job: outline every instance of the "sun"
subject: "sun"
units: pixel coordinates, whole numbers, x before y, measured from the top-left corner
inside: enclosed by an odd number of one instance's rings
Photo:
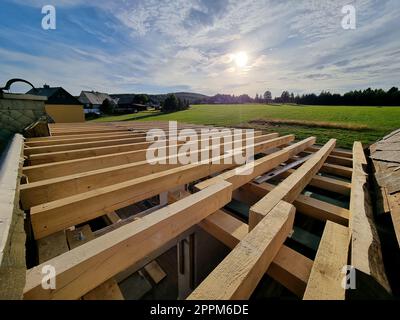
[[[248,62],[248,56],[246,52],[242,51],[237,53],[236,53],[234,57],[234,60],[237,66],[237,67],[241,68],[246,67],[246,66]]]

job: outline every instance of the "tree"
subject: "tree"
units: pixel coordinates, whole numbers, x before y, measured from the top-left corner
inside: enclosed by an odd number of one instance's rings
[[[281,95],[281,102],[284,103],[289,103],[290,101],[290,95],[288,91],[283,91]]]
[[[178,98],[173,94],[168,94],[168,95],[164,102],[162,106],[162,111],[165,112],[172,112],[177,111],[184,110],[189,108],[189,101],[185,100],[186,99],[182,100]]]
[[[114,102],[108,99],[105,99],[102,103],[99,109],[100,109],[101,112],[105,114],[113,114],[116,106]]]
[[[145,94],[139,94],[135,95],[133,99],[133,103],[138,104],[145,104],[149,102],[149,99],[147,95]]]
[[[172,112],[178,110],[178,100],[175,94],[168,94],[163,104],[162,109],[163,112]]]
[[[264,94],[264,99],[266,104],[267,102],[267,104],[271,102],[272,100],[272,95],[270,91],[266,91]]]

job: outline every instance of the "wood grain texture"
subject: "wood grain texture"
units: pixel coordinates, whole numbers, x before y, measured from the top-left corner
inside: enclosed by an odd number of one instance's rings
[[[326,144],[298,169],[276,187],[262,199],[250,208],[249,219],[249,227],[251,231],[257,224],[267,214],[282,200],[292,203],[299,195],[323,165],[330,153],[334,148],[336,144],[336,139],[332,139]]]
[[[215,300],[238,299],[248,299],[265,273],[279,251],[288,234],[292,229],[294,218],[295,208],[291,205],[282,201],[245,237],[194,291],[188,298],[190,300]]]
[[[364,169],[367,163],[361,142],[355,142],[353,149],[353,165],[352,188],[350,200],[350,206],[351,218],[349,223],[351,235],[351,264],[357,271],[359,275],[358,288],[359,286],[358,294],[368,296],[374,296],[373,289],[376,286],[377,294],[380,286],[390,293],[391,290],[385,272],[382,256],[380,240],[375,224],[372,209],[371,201],[368,189],[367,179],[367,175]],[[369,290],[363,290],[364,286],[368,286]]]
[[[308,283],[304,295],[304,300],[345,300],[345,290],[342,286],[342,282],[345,276],[342,272],[343,267],[347,265],[349,242],[349,229],[345,227],[332,222],[328,221],[325,227],[313,265]]]
[[[202,220],[209,215],[225,205],[231,200],[232,186],[225,181],[208,188],[141,218],[82,245],[49,261],[57,269],[57,287],[53,290],[43,290],[41,286],[42,274],[40,265],[27,271],[27,280],[24,292],[25,299],[76,299],[80,297],[120,272],[128,268]]]

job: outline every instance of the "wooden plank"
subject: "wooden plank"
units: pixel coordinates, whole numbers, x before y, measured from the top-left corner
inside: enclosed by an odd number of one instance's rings
[[[352,167],[352,164],[353,162],[351,158],[345,157],[336,156],[331,153],[332,154],[328,156],[327,161],[328,163],[332,164],[339,165],[347,167]],[[313,153],[311,152],[307,152],[307,151],[304,153],[311,154]]]
[[[279,176],[283,174],[289,170],[298,166],[302,164],[308,160],[313,155],[308,155],[288,164],[284,166],[282,166],[259,177],[254,180],[257,184],[262,184],[260,183],[266,182]]]
[[[146,160],[146,155],[148,151],[157,150],[160,152],[168,152],[168,147],[163,148],[152,148],[105,155],[65,161],[30,166],[22,168],[24,175],[28,176],[31,182],[59,177],[101,169],[108,167],[121,165]],[[255,137],[255,142],[273,139],[278,137],[277,133],[269,134]],[[209,139],[204,139],[203,142]]]
[[[70,138],[54,139],[50,140],[26,141],[25,146],[29,147],[50,146],[67,144],[87,142],[91,142],[107,140],[116,140],[126,138],[143,138],[147,135],[143,132],[143,133],[128,132],[123,134],[108,135],[102,136],[86,137]]]
[[[20,191],[22,207],[27,209],[33,206],[89,191],[136,178],[179,167],[184,166],[176,160],[175,163],[170,163],[177,155],[160,158],[161,163],[151,164],[146,160],[140,162],[96,170],[78,174],[45,180],[30,183],[22,186]],[[226,144],[217,146],[215,149],[206,148],[188,153],[184,152],[179,154],[197,155],[198,157],[205,152],[209,155],[210,161],[214,153],[219,154],[223,154]],[[289,141],[295,138],[291,135],[264,141],[266,142],[262,144],[264,149],[284,144]],[[243,141],[243,145],[248,145],[252,143],[252,139]]]
[[[280,249],[288,235],[292,229],[294,220],[295,208],[291,205],[282,201],[248,234],[245,237],[194,291],[188,298],[190,300],[205,300],[248,299],[265,273]]]
[[[323,221],[329,220],[348,227],[349,218],[350,214],[348,209],[342,208],[323,201],[299,194],[297,198],[293,202],[293,203],[297,210],[299,212],[317,219]],[[241,187],[240,191],[245,193],[237,200],[239,200],[252,205],[254,200],[256,202],[275,189],[275,186],[271,184],[265,183],[259,185],[254,183],[250,183]],[[246,198],[251,199],[250,203],[246,202]],[[252,193],[253,199],[250,198]]]
[[[336,156],[348,158],[352,159],[351,158],[353,157],[352,152],[353,151],[347,150],[349,151],[344,150],[334,149],[331,153],[331,155]],[[307,151],[316,152],[322,147],[320,146],[315,146],[308,148]]]
[[[121,221],[121,219],[117,213],[113,211],[114,212],[107,213],[106,216],[110,223],[111,224],[117,223],[117,222]]]
[[[208,186],[223,180],[228,181],[233,184],[233,188],[236,189],[252,180],[256,177],[271,170],[300,152],[315,143],[315,137],[311,137],[294,144],[293,144],[283,149],[261,158],[254,161],[251,167],[244,166],[231,170],[225,172],[217,176],[196,184],[196,188],[200,190]]]
[[[28,156],[35,154],[51,153],[55,152],[76,150],[99,147],[128,144],[140,143],[147,142],[146,137],[126,137],[128,138],[113,139],[109,140],[105,139],[100,141],[84,142],[64,144],[45,146],[32,146],[25,148],[24,153],[27,157]]]
[[[347,265],[349,241],[349,232],[348,228],[329,221],[326,224],[320,244],[314,262],[304,296],[305,300],[345,300],[345,290],[342,286],[343,280],[346,275],[342,271],[343,267]]]
[[[370,196],[368,191],[367,176],[363,168],[367,163],[361,142],[355,142],[353,149],[353,165],[352,188],[350,200],[350,204],[351,218],[349,223],[351,235],[351,265],[357,270],[357,288],[355,293],[352,289],[351,296],[366,297],[372,298],[392,292],[385,272],[380,243],[379,236],[374,222]]]
[[[123,296],[119,287],[117,283],[114,278],[111,278],[86,294],[81,298],[84,300],[124,300]],[[69,246],[71,250],[80,246],[94,239],[96,237],[91,230],[90,226],[87,224],[83,226],[74,230],[67,230],[67,237]]]
[[[108,280],[99,286],[87,293],[81,298],[84,300],[124,300],[124,298],[120,289],[116,281],[113,278]]]
[[[312,260],[283,245],[267,271],[269,275],[288,289],[300,297],[302,297],[311,271],[312,264]],[[206,218],[199,223],[200,227],[230,248],[232,249],[245,237],[248,232],[248,225],[221,210],[218,210]],[[190,194],[188,192],[179,190],[176,192],[169,193],[169,200],[173,202]]]
[[[351,178],[352,176],[352,169],[347,167],[326,163],[321,167],[321,172],[330,174],[338,176],[347,178]]]
[[[351,184],[351,183],[333,178],[321,176],[319,175],[315,175],[310,182],[309,185],[321,189],[347,196],[350,196]],[[281,175],[281,177],[287,177],[296,171],[291,169]]]
[[[148,264],[144,267],[145,271],[146,271],[154,282],[154,283],[158,284],[160,281],[166,277],[166,274],[156,260],[154,260]]]
[[[302,298],[306,287],[313,263],[312,260],[306,257],[283,244],[281,248],[268,269],[267,274],[298,296]],[[223,243],[232,249],[248,234],[248,225],[221,210],[219,210],[214,213],[202,221],[199,226]]]
[[[37,146],[33,145],[26,144],[25,155],[29,155],[55,152],[64,151],[84,149],[90,148],[116,145],[137,143],[144,142],[153,140],[148,138],[144,133],[139,136],[133,136],[132,133],[129,135],[123,135],[107,137],[93,141],[87,141],[61,140],[55,140],[60,142],[60,144],[42,145]],[[199,134],[201,134],[193,130],[193,132],[185,134],[185,137]],[[253,133],[256,137],[260,135],[260,130]],[[167,139],[169,134],[168,131],[164,133]],[[177,137],[179,137],[180,132],[176,131]],[[244,139],[245,133],[240,134]],[[88,138],[81,138],[81,140],[88,140]],[[52,143],[56,142],[53,139]]]
[[[231,159],[229,154],[212,159],[211,163],[203,164],[191,164],[119,183],[90,191],[84,193],[42,204],[31,208],[31,217],[35,238],[38,239],[50,234],[77,224],[85,222],[115,210],[162,193],[172,188],[210,175],[235,166],[235,164],[227,160],[225,164],[223,159]],[[266,146],[270,147],[270,141],[257,143],[254,147],[256,153],[261,152]],[[293,147],[288,151],[282,151],[281,156],[285,156],[285,154],[292,151]],[[306,143],[302,143],[296,148],[304,147]],[[244,152],[239,149],[238,154]],[[221,164],[214,164],[218,160]]]
[[[71,137],[67,136],[61,137],[53,137],[49,138],[32,140],[28,139],[25,142],[25,146],[30,147],[50,146],[75,143],[92,142],[107,140],[112,140],[117,139],[115,140],[126,138],[132,138],[136,137],[138,138],[147,136],[145,132],[139,132],[127,131],[123,133],[106,134],[92,135],[79,135],[76,137]]]
[[[267,271],[267,274],[299,297],[302,298],[304,294],[309,278],[313,264],[312,260],[283,244]]]
[[[393,195],[388,195],[388,201],[390,209],[390,212],[396,236],[399,246],[400,248],[400,193],[397,193]]]
[[[76,299],[112,277],[118,273],[126,269],[161,247],[167,242],[201,221],[206,217],[231,201],[232,185],[226,182],[221,182],[179,201],[118,229],[104,235],[49,261],[57,270],[56,282],[58,286],[53,290],[44,290],[41,285],[42,277],[40,265],[27,271],[27,279],[24,294],[24,299]]]
[[[81,134],[96,133],[105,133],[122,132],[126,132],[126,130],[116,129],[100,129],[96,130],[95,129],[91,130],[70,130],[66,132],[60,132],[62,131],[56,132],[53,130],[51,130],[51,135],[54,136],[65,136]]]
[[[54,141],[68,141],[76,139],[87,138],[101,138],[117,136],[127,134],[145,134],[145,132],[140,130],[138,131],[122,130],[122,132],[107,133],[87,134],[82,134],[63,136],[51,136],[43,137],[27,138],[26,141],[27,144],[34,143],[44,143]]]
[[[249,226],[250,230],[253,229],[262,218],[272,210],[272,208],[278,204],[281,199],[290,203],[296,200],[302,191],[320,169],[328,156],[335,146],[336,142],[336,139],[332,139],[323,147],[310,159],[269,193],[262,199],[250,208],[249,219]]]
[[[78,149],[46,153],[34,154],[29,155],[29,161],[31,165],[41,164],[46,163],[53,162],[70,160],[103,155],[137,150],[146,149],[150,147],[154,144],[154,141],[146,141],[144,142],[140,142],[124,144],[116,144],[112,143],[111,145],[100,147],[91,147],[83,149]],[[166,139],[166,145],[173,144],[184,144],[186,141],[178,141]]]

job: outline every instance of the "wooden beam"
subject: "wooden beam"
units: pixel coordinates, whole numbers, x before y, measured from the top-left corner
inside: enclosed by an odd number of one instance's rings
[[[388,195],[388,203],[390,210],[390,212],[396,236],[399,247],[400,247],[400,193],[395,193],[397,194]]]
[[[251,207],[249,215],[249,226],[250,230],[253,229],[262,218],[272,210],[272,208],[278,204],[281,199],[290,203],[296,200],[296,199],[311,180],[320,169],[328,156],[335,146],[336,142],[335,138],[331,140],[298,169],[275,188],[262,199]]]
[[[196,180],[235,166],[234,161],[225,161],[225,159],[231,159],[232,155],[228,154],[211,159],[210,162],[205,164],[197,163],[187,165],[126,181],[116,184],[97,189],[39,205],[31,208],[31,219],[35,237],[37,239],[66,228],[98,217],[115,210],[162,193],[176,186],[191,182]],[[270,141],[257,143],[253,146],[256,154],[271,146]],[[245,152],[237,149],[236,153],[241,154]],[[221,162],[217,165],[215,162]]]
[[[51,179],[34,182],[22,185],[20,191],[22,207],[27,209],[33,206],[89,191],[136,178],[179,167],[184,167],[177,161],[171,164],[170,160],[176,158],[176,155],[160,158],[160,163],[150,164],[148,160],[112,167]],[[223,144],[211,149],[208,148],[188,153],[182,152],[178,154],[195,155],[199,158],[206,152],[211,160],[214,153],[222,154],[227,144]],[[262,144],[264,149],[284,144],[294,139],[294,137],[290,135],[269,140],[265,140]],[[243,145],[249,145],[254,141],[250,140],[242,141]]]
[[[283,244],[266,273],[301,298],[304,293],[312,265],[312,260],[284,245]],[[248,234],[248,225],[227,213],[222,210],[218,210],[207,217],[198,224],[201,228],[223,243],[231,249],[235,248],[238,243]],[[169,193],[169,199],[172,203],[190,195],[190,193],[183,191]]]
[[[95,130],[72,130],[64,132],[58,131],[60,132],[56,132],[53,130],[51,130],[51,135],[54,136],[65,136],[81,134],[100,133],[106,133],[121,132],[125,132],[128,130],[114,129],[101,129]]]
[[[352,152],[353,151],[347,150],[349,151],[344,150],[334,149],[331,153],[331,155],[336,156],[348,158],[352,159],[351,158],[353,157]],[[307,151],[316,152],[322,147],[320,146],[313,146],[309,148],[308,147]]]
[[[324,221],[328,220],[347,226],[348,224],[350,214],[348,209],[336,206],[329,203],[300,194],[293,202],[298,212],[312,217],[319,220]],[[245,193],[240,197],[239,201],[245,201],[247,199],[251,200],[245,203],[251,205],[258,201],[276,188],[274,185],[266,183],[260,184],[248,183],[238,190]],[[250,196],[253,195],[253,200]]]
[[[143,143],[147,141],[145,137],[126,137],[118,139],[112,139],[108,140],[106,139],[99,141],[83,142],[64,144],[45,146],[31,146],[25,148],[24,153],[26,156],[30,156],[34,154],[38,154],[58,152],[64,151],[77,150],[100,147],[119,145],[139,143]]]
[[[329,221],[326,224],[311,272],[304,296],[305,300],[345,300],[345,289],[342,285],[346,275],[342,270],[347,265],[349,241],[349,232],[348,228]]]
[[[30,147],[50,146],[67,144],[78,143],[89,142],[93,142],[107,140],[116,140],[126,138],[145,138],[146,133],[126,132],[128,133],[100,136],[89,137],[67,138],[56,139],[48,140],[28,141],[24,142],[26,147]]]
[[[348,196],[350,196],[351,184],[351,183],[337,179],[318,175],[315,175],[310,182],[309,185],[314,187],[343,195]],[[280,175],[282,177],[287,177],[296,171],[293,169],[287,171]]]
[[[145,271],[146,271],[154,282],[155,283],[157,284],[166,277],[166,274],[157,262],[158,261],[154,260],[148,264],[144,267]]]
[[[198,223],[206,217],[231,201],[232,187],[228,182],[221,182],[155,212],[120,228],[95,239],[60,256],[53,259],[48,262],[54,266],[57,271],[56,279],[57,287],[53,290],[44,290],[41,285],[42,280],[41,265],[27,271],[27,279],[24,294],[24,299],[76,299],[134,264],[183,232]]]
[[[307,284],[313,262],[308,258],[283,244],[267,271],[267,274],[298,296],[302,298]],[[221,210],[219,210],[200,222],[200,227],[230,248],[233,249],[248,233],[248,225]]]
[[[124,298],[120,289],[118,285],[115,280],[113,278],[106,281],[102,284],[97,287],[84,295],[81,300],[124,300]]]
[[[26,143],[25,154],[29,156],[35,154],[50,153],[54,152],[75,150],[91,148],[117,145],[138,143],[143,142],[149,142],[146,135],[143,134],[139,136],[134,136],[130,135],[116,136],[118,139],[114,137],[105,137],[101,140],[97,138],[97,140],[93,141],[89,141],[59,140],[60,144],[45,145],[33,146]],[[200,134],[196,131],[194,131],[185,135],[185,137]],[[255,136],[259,136],[261,134],[260,130],[253,133]],[[239,134],[243,138],[247,137],[245,133]],[[169,135],[168,130],[165,134],[167,139]],[[179,137],[180,132],[176,131],[177,137]],[[88,140],[88,138],[81,138],[81,140]]]
[[[367,298],[374,298],[387,296],[391,291],[390,286],[385,271],[382,257],[381,246],[378,233],[374,221],[370,196],[368,190],[367,175],[364,169],[367,163],[361,142],[355,142],[353,148],[353,166],[352,187],[350,201],[350,207],[351,217],[350,221],[351,243],[351,265],[356,269],[356,290],[351,290],[350,294],[354,297]]]
[[[353,162],[351,158],[345,157],[336,156],[331,153],[332,154],[328,156],[327,161],[328,163],[333,164],[339,165],[347,167],[352,167],[352,164]],[[312,154],[315,152],[309,152],[305,151],[306,154]]]
[[[195,290],[188,298],[190,300],[207,300],[248,299],[265,273],[280,249],[288,235],[292,229],[294,220],[295,208],[291,205],[282,201],[251,231],[211,273]]]
[[[54,136],[40,137],[28,138],[26,139],[26,143],[30,144],[31,143],[42,143],[54,141],[68,141],[76,139],[87,138],[102,138],[122,135],[127,134],[146,134],[145,131],[140,131],[142,130],[136,131],[124,130],[121,132],[108,133],[82,134],[63,136]]]
[[[114,166],[122,165],[145,160],[147,152],[156,150],[159,152],[166,152],[168,155],[168,147],[162,148],[154,148],[110,154],[99,156],[85,158],[51,163],[42,164],[25,167],[23,169],[23,174],[27,176],[31,182],[54,178],[64,176],[96,170]],[[278,133],[273,133],[255,137],[255,142],[259,142],[273,139],[278,137]],[[209,139],[204,140],[200,140],[203,142]]]
[[[284,162],[313,144],[315,143],[315,137],[311,137],[291,145],[283,149],[256,160],[254,162],[250,167],[244,166],[231,170],[197,184],[196,189],[200,190],[208,186],[223,180],[228,181],[233,184],[233,188],[236,189],[252,180],[256,177],[276,167],[281,163]]]
[[[326,163],[321,167],[321,172],[326,173],[333,175],[334,175],[347,178],[351,178],[352,176],[352,169],[347,167]]]
[[[97,156],[109,154],[116,153],[146,149],[153,145],[155,141],[146,141],[144,142],[140,142],[124,144],[118,144],[110,142],[111,145],[101,147],[92,147],[81,149],[59,151],[47,153],[33,154],[29,155],[29,161],[31,165],[41,164],[51,162],[63,161],[76,159]],[[166,145],[173,144],[182,144],[187,141],[171,141],[167,139],[165,143]],[[223,139],[222,135],[219,139]],[[212,137],[211,139],[216,137]]]
[[[84,300],[125,300],[118,285],[115,279],[111,278],[105,282],[95,288],[86,294],[81,298]],[[76,229],[72,231],[67,231],[68,240],[69,244],[71,250],[84,244],[94,239],[95,237],[89,225],[83,225],[85,226]]]

